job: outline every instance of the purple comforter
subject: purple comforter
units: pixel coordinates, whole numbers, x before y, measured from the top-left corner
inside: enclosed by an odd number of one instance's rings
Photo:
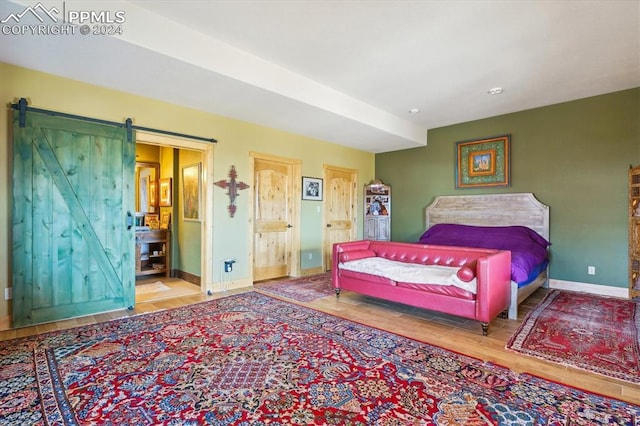
[[[512,280],[518,283],[526,282],[530,279],[532,274],[537,274],[541,266],[547,261],[548,255],[547,247],[551,245],[547,240],[531,229],[524,226],[514,226],[496,227],[449,224],[437,224],[428,229],[420,238],[418,242],[424,244],[471,247],[511,250],[512,264]]]

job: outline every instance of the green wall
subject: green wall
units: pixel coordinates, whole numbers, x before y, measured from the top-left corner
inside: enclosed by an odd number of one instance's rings
[[[626,216],[627,172],[629,164],[640,164],[640,87],[630,90],[429,130],[427,147],[380,154],[376,155],[376,177],[392,186],[393,202],[392,239],[396,241],[416,241],[424,230],[424,209],[439,195],[451,195],[520,192],[532,192],[542,202],[550,206],[551,278],[555,279],[620,287],[627,287],[627,220]],[[511,134],[511,186],[507,188],[481,189],[454,189],[455,142],[501,134]],[[596,275],[587,275],[587,265],[596,266]]]
[[[183,168],[201,163],[201,152],[182,149],[177,151],[177,168],[174,172],[174,187],[177,197],[174,198],[176,206],[176,211],[173,229],[175,233],[173,237],[176,243],[173,247],[177,249],[172,253],[173,257],[172,264],[182,271],[198,276],[201,274],[201,245],[202,241],[201,226],[202,217],[197,221],[187,221],[182,218],[182,214],[184,206],[184,200],[182,188],[184,188],[182,173]],[[200,215],[204,214],[204,209],[201,209]]]

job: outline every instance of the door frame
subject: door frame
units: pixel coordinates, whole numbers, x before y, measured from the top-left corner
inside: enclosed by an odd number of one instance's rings
[[[248,226],[248,266],[249,280],[253,284],[254,247],[255,199],[256,195],[255,190],[255,161],[256,159],[286,163],[292,165],[292,195],[291,218],[292,228],[291,243],[290,276],[295,277],[300,276],[300,234],[301,188],[301,161],[295,159],[260,153],[249,151],[249,175],[252,183],[250,188],[251,194],[249,198],[249,207],[250,214]]]
[[[194,140],[144,131],[136,131],[136,143],[141,143],[166,147],[172,147],[178,149],[187,149],[200,152],[202,165],[202,178],[201,195],[203,202],[203,211],[201,221],[201,246],[200,287],[201,293],[206,293],[208,288],[208,284],[213,276],[212,266],[213,264],[213,186],[214,178],[213,174],[214,154],[215,143],[199,142]],[[213,289],[213,282],[211,282],[211,289]],[[176,176],[173,182],[177,182]]]

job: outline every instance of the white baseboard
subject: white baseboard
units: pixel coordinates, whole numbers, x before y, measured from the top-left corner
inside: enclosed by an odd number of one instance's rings
[[[592,284],[586,283],[549,279],[549,288],[554,289],[581,292],[606,296],[610,296],[624,298],[628,298],[628,289],[626,288]]]

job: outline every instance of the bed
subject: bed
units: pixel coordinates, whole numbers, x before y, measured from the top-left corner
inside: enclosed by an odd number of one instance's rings
[[[445,240],[443,236],[445,224],[464,225],[474,227],[527,227],[531,232],[533,240],[549,242],[549,206],[540,203],[532,193],[511,193],[507,194],[498,194],[439,196],[425,209],[425,232],[419,241],[421,244],[460,245],[499,249],[506,249],[502,247],[487,247],[488,243],[484,240],[472,245],[464,244],[460,242],[469,243],[468,239],[459,239],[454,236],[453,240]],[[510,300],[508,314],[508,319],[518,319],[518,305],[541,286],[548,286],[548,243],[545,249],[547,256],[547,261],[537,265],[537,271],[526,278],[520,277],[515,281],[515,265],[511,283]],[[431,231],[431,235],[426,235]]]

